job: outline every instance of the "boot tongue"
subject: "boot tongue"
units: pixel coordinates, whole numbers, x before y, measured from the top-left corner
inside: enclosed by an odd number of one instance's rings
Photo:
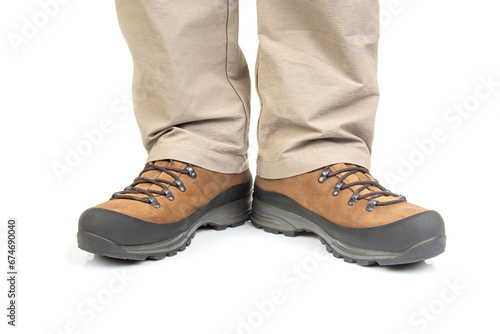
[[[151,170],[139,175],[142,177],[149,178],[154,180],[157,179],[161,179],[174,182],[175,178],[168,174],[162,171],[158,170]],[[159,160],[161,161],[149,162],[147,165],[153,164],[158,166],[165,167],[170,167],[180,169],[184,169],[187,165],[183,163],[173,160]],[[157,190],[161,191],[163,188],[151,183],[141,183],[134,187],[150,190]],[[142,197],[148,197],[144,194],[138,194],[133,196]],[[178,176],[180,173],[175,171],[171,171],[173,174]]]
[[[343,183],[346,184],[362,181],[369,181],[369,180],[373,181],[374,179],[370,174],[361,172],[356,172],[343,180]],[[340,170],[351,167],[357,167],[356,165],[350,164],[338,163],[330,167],[330,171],[334,172]],[[368,194],[372,192],[379,191],[383,190],[378,187],[374,186],[370,186],[360,192],[361,195]],[[397,197],[391,196],[381,196],[376,198],[377,201],[386,201],[393,200]],[[357,185],[349,188],[354,192],[359,188],[363,185]],[[337,175],[339,177],[340,177],[350,172],[344,172]]]
[[[361,172],[357,172],[353,174],[344,179],[343,183],[345,184],[355,182],[373,180],[373,178],[368,177],[367,174]],[[355,165],[351,164],[337,163],[339,164],[332,165],[330,168],[331,171],[334,172],[351,167],[358,167]],[[344,172],[337,175],[340,177],[344,175],[349,172]]]

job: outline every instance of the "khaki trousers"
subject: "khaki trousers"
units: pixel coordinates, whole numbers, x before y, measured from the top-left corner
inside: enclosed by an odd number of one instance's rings
[[[259,148],[257,172],[263,178],[282,178],[296,175],[339,162],[353,163],[369,168],[375,115],[379,97],[377,81],[377,52],[379,32],[379,0],[257,0],[259,47],[256,72],[256,87],[262,103],[257,135]],[[221,173],[238,173],[248,168],[247,158],[251,85],[246,61],[238,45],[238,0],[116,0],[119,23],[132,55],[134,64],[133,95],[136,116],[149,161],[172,159],[184,161]]]

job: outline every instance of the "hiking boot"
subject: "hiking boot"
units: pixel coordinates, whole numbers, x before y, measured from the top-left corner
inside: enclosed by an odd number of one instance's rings
[[[443,252],[446,240],[444,223],[440,215],[436,212],[408,203],[404,197],[393,193],[381,186],[369,173],[368,169],[354,165],[336,164],[318,170],[292,177],[274,180],[257,177],[253,195],[253,209],[251,217],[253,225],[275,234],[282,233],[288,236],[295,236],[301,232],[311,232],[319,236],[321,242],[325,244],[328,251],[338,258],[343,257],[346,262],[356,262],[361,265],[392,265],[416,262],[434,257]]]
[[[222,174],[173,160],[164,160],[146,164],[145,168],[129,187],[122,191],[114,193],[110,200],[87,210],[80,217],[77,237],[79,248],[100,255],[124,259],[143,260],[147,258],[159,259],[174,255],[188,246],[197,229],[207,225],[217,230],[242,225],[249,217],[251,206],[252,176],[249,170],[239,174]]]

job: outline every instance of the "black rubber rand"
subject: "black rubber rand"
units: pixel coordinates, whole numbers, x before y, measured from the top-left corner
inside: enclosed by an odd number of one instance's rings
[[[172,256],[183,250],[189,245],[197,230],[204,225],[220,230],[241,225],[250,217],[251,205],[252,179],[245,183],[233,186],[219,194],[206,205],[200,208],[187,217],[175,223],[163,224],[157,224],[145,221],[113,211],[99,208],[92,208],[85,211],[80,217],[77,238],[79,248],[98,255],[131,260],[160,259],[166,256]],[[175,205],[175,201],[168,204]]]
[[[434,211],[426,211],[406,218],[399,221],[376,227],[366,228],[349,228],[336,224],[305,208],[290,198],[280,193],[265,191],[254,185],[253,202],[251,220],[253,225],[266,231],[275,234],[282,233],[286,236],[294,236],[306,232],[310,232],[319,236],[320,240],[335,257],[342,258],[347,262],[363,265],[393,265],[417,262],[437,256],[444,251],[446,240],[444,222],[440,215]]]

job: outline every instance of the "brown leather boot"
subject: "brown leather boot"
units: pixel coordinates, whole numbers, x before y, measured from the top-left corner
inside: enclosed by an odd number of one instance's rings
[[[148,258],[160,259],[166,256],[171,256],[186,248],[199,227],[207,225],[219,230],[240,225],[249,218],[251,207],[252,178],[249,170],[239,174],[222,174],[184,163],[171,160],[148,163],[137,179],[125,190],[115,193],[110,200],[87,210],[82,214],[79,221],[78,244],[81,249],[100,255],[118,258],[140,260]]]
[[[253,197],[252,223],[268,232],[284,234],[288,236],[294,236],[301,232],[311,232],[316,234],[334,256],[343,257],[346,262],[356,262],[362,265],[378,264],[383,265],[392,265],[416,262],[436,256],[444,251],[446,238],[443,220],[437,212],[428,210],[409,203],[404,198],[385,189],[369,173],[367,169],[354,165],[337,164],[293,177],[273,180],[257,177]]]

